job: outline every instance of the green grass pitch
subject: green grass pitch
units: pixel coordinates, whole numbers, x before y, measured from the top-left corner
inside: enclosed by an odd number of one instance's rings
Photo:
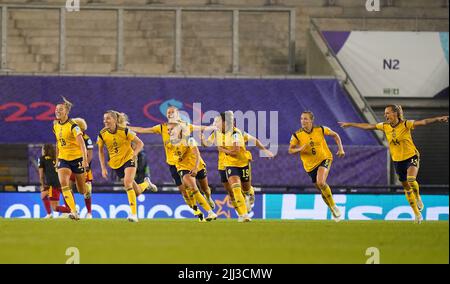
[[[175,220],[171,219],[142,220],[138,223],[128,223],[125,219],[107,220],[81,220],[77,222],[66,219],[0,219],[0,263],[65,263],[69,257],[65,254],[68,247],[77,247],[80,254],[80,263],[204,263],[233,264],[268,263],[351,263],[364,264],[370,256],[365,256],[368,247],[378,247],[381,263],[449,263],[449,221],[425,222],[419,225],[403,221],[342,221],[338,223],[331,221],[313,221],[255,220],[250,223],[239,223],[235,220],[218,220],[208,223],[200,223],[192,219]]]

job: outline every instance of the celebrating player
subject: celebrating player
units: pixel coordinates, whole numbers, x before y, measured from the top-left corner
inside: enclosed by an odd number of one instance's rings
[[[131,215],[127,218],[131,222],[138,222],[137,213],[137,204],[136,197],[147,189],[151,188],[151,183],[147,177],[144,182],[145,186],[139,185],[135,182],[137,156],[144,146],[143,142],[137,137],[135,133],[127,128],[128,118],[125,114],[113,110],[109,110],[104,115],[103,121],[105,126],[101,131],[97,139],[97,143],[99,147],[99,157],[103,178],[107,178],[108,172],[105,165],[104,146],[106,146],[109,156],[109,165],[115,172],[119,178],[123,179],[124,187],[126,191],[131,211]],[[133,142],[134,148],[132,146]]]
[[[193,137],[189,137],[190,133],[188,126],[181,123],[174,123],[170,122],[167,126],[170,139],[170,143],[172,146],[173,155],[176,156],[176,169],[183,183],[186,193],[206,210],[208,214],[205,220],[208,221],[215,220],[218,216],[213,212],[211,207],[203,196],[198,190],[196,182],[198,180],[201,185],[208,188],[208,182],[206,169],[206,165],[201,157],[195,140]]]
[[[53,124],[53,131],[56,137],[57,145],[57,166],[58,176],[62,189],[63,196],[71,211],[68,217],[74,220],[79,220],[78,214],[76,211],[76,206],[74,198],[70,188],[70,177],[73,173],[75,176],[75,181],[78,191],[82,194],[86,194],[85,181],[85,172],[89,165],[88,166],[87,150],[83,139],[83,135],[79,126],[71,119],[68,116],[72,107],[72,103],[63,98],[63,102],[56,105],[55,113],[56,119]]]
[[[224,144],[218,146],[218,151],[224,155],[223,161],[226,171],[226,177],[233,193],[234,200],[238,217],[238,222],[249,222],[251,219],[248,214],[251,208],[250,204],[247,205],[244,195],[248,195],[253,201],[249,201],[254,203],[254,194],[251,184],[251,170],[250,161],[252,160],[251,153],[246,149],[244,136],[240,130],[235,127],[234,120],[232,112],[227,112],[225,113],[221,113],[220,125],[220,129],[223,135]],[[269,157],[274,155],[268,151]]]
[[[214,145],[218,147],[225,147],[225,129],[226,131],[225,123],[222,123],[222,117],[228,116],[233,117],[233,112],[225,112],[216,118],[213,125],[217,129],[206,139],[202,138],[202,145],[206,146],[210,146]],[[236,211],[238,206],[234,196],[232,188],[228,180],[226,168],[225,164],[226,154],[222,151],[218,151],[218,169],[221,182],[228,194],[231,202]],[[265,153],[266,157],[273,158],[273,153],[266,149],[258,139],[252,136],[245,132],[242,133],[245,143],[250,142],[256,143],[254,144]],[[247,211],[250,212],[255,199],[254,191],[251,185],[251,172],[249,173],[249,178],[248,182],[250,186],[249,190],[243,192],[246,198],[246,203]],[[247,152],[247,156],[249,159],[249,163],[251,160],[251,153]],[[244,180],[244,188],[248,188],[248,184]],[[234,128],[236,125],[235,120],[233,119]],[[251,170],[250,164],[249,168],[250,172]]]
[[[60,198],[61,188],[56,170],[56,155],[55,146],[52,144],[45,144],[42,148],[42,156],[38,159],[38,163],[40,184],[41,198],[43,201],[45,209],[47,213],[46,218],[53,218],[53,215],[51,214],[51,210],[62,213],[71,213],[70,209],[67,205],[65,206],[60,206],[58,205]]]
[[[338,152],[335,154],[339,157],[344,157],[345,154],[340,137],[337,133],[333,131],[329,128],[324,126],[314,126],[314,114],[310,111],[304,111],[301,115],[301,128],[292,135],[289,148],[289,154],[295,154],[299,153],[305,170],[307,172],[316,188],[320,191],[324,201],[330,209],[334,220],[339,223],[341,214],[333,199],[331,189],[327,183],[327,179],[333,159],[333,155],[329,149],[324,136],[329,136],[333,137],[338,147]]]
[[[406,197],[415,215],[414,223],[420,223],[423,219],[421,212],[424,207],[419,191],[419,185],[416,179],[418,173],[420,161],[420,154],[413,142],[411,132],[415,127],[422,126],[437,122],[448,122],[448,116],[444,116],[419,120],[404,120],[403,111],[401,105],[388,105],[385,109],[384,117],[387,121],[376,124],[339,122],[342,128],[354,127],[366,130],[378,130],[383,131],[389,144],[389,150],[399,179],[403,186]]]
[[[196,206],[195,200],[191,199],[185,190],[183,183],[178,173],[176,166],[177,161],[177,157],[173,154],[172,147],[170,143],[170,138],[168,130],[168,123],[169,122],[178,123],[180,119],[179,118],[179,110],[173,106],[169,106],[166,112],[166,116],[168,122],[156,125],[152,127],[147,128],[139,127],[128,127],[137,133],[146,134],[157,134],[161,135],[164,147],[166,158],[166,163],[168,164],[171,175],[175,183],[183,197],[186,203],[194,210],[194,214],[200,218],[203,218]],[[200,189],[205,196],[210,206],[214,209],[215,205],[211,195],[211,191],[209,187],[203,188],[201,185]],[[191,132],[195,129],[203,130],[203,127],[189,125],[189,131]]]

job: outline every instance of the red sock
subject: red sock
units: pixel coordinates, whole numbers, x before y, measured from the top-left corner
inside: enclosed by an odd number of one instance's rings
[[[47,196],[42,199],[42,200],[44,204],[45,209],[47,213],[47,214],[51,214],[51,209],[50,202],[48,198],[48,196]]]
[[[57,206],[56,209],[57,212],[64,213],[70,213],[71,211],[69,207],[67,206]]]
[[[91,197],[87,199],[85,199],[85,203],[87,210],[88,213],[92,213],[91,209],[91,205],[92,201]]]

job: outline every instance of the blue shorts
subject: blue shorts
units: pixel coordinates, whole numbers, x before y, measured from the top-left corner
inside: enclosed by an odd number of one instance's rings
[[[207,177],[207,174],[206,169],[205,169],[198,171],[196,176],[196,180],[201,180]],[[182,171],[178,171],[178,172],[180,179],[183,179],[184,176],[189,174],[191,172],[188,170],[180,170]]]
[[[317,174],[319,167],[323,167],[327,169],[331,166],[332,160],[327,159],[327,160],[322,161],[319,165],[312,170],[313,171],[308,172],[308,174],[311,178],[313,184],[317,183]]]
[[[73,174],[80,174],[85,173],[85,169],[82,165],[83,158],[79,158],[71,161],[68,161],[63,159],[59,159],[58,162],[57,168],[59,169],[63,168],[67,168],[71,170]]]
[[[227,183],[228,181],[227,173],[226,170],[219,170],[220,179],[222,183]]]
[[[121,179],[125,177],[125,172],[124,172],[126,168],[132,167],[136,167],[135,162],[136,161],[132,160],[133,159],[129,160],[123,165],[119,168],[114,170],[117,176]]]
[[[169,169],[172,177],[176,185],[177,186],[178,186],[182,185],[182,181],[177,169],[176,166],[172,165],[169,165]]]
[[[228,167],[226,168],[226,172],[227,180],[232,176],[236,176],[240,177],[241,182],[247,182],[251,181],[251,168],[250,164],[244,167]]]
[[[396,173],[400,181],[403,182],[407,181],[407,172],[408,168],[413,166],[415,167],[419,167],[420,162],[420,158],[416,155],[413,156],[403,161],[394,162],[394,165]]]

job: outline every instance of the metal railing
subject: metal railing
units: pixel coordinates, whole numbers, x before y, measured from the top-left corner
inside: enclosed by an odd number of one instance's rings
[[[368,21],[372,20],[383,21],[388,21],[392,20],[399,21],[405,21],[403,22],[409,21],[414,23],[408,28],[405,28],[401,30],[404,30],[417,32],[422,31],[437,31],[435,30],[429,30],[420,28],[421,23],[424,23],[428,21],[441,21],[447,23],[447,32],[449,28],[448,23],[449,18],[437,17],[432,17],[434,18],[428,17],[417,16],[411,17],[396,17],[374,16],[367,17],[363,16],[361,17],[353,16],[344,16],[340,17],[314,17],[314,19],[319,20],[324,20],[328,19],[337,20],[357,20],[361,21],[359,28],[355,28],[351,30],[357,30],[368,31]],[[378,27],[377,31],[381,30]]]
[[[207,5],[203,6],[132,6],[110,5],[97,5],[93,6],[87,5],[81,7],[81,10],[116,11],[117,15],[117,52],[116,72],[123,72],[125,63],[124,52],[124,38],[125,34],[124,25],[124,11],[167,11],[175,13],[174,21],[175,33],[174,39],[175,43],[174,52],[174,63],[173,70],[176,74],[182,72],[182,15],[184,11],[195,12],[228,12],[232,14],[232,73],[235,74],[239,73],[240,68],[239,51],[239,17],[241,12],[263,12],[267,13],[276,12],[289,13],[288,56],[288,63],[287,70],[289,74],[295,72],[295,57],[296,39],[295,35],[296,17],[295,8],[289,7],[278,7],[274,6],[250,7],[214,6]],[[4,72],[13,71],[8,69],[7,57],[8,43],[7,33],[8,29],[8,16],[9,10],[18,9],[59,10],[59,72],[66,72],[66,46],[65,42],[66,38],[66,8],[59,5],[14,4],[0,4],[1,12],[1,29],[0,72]]]

